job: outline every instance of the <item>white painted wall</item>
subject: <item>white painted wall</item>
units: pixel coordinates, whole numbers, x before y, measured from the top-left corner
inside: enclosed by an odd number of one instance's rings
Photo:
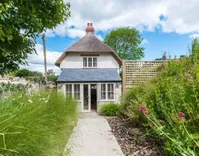
[[[82,54],[75,53],[71,53],[67,55],[65,59],[64,59],[60,65],[60,68],[83,68],[83,56],[80,55]],[[110,53],[103,53],[98,56],[96,56],[97,58],[98,63],[97,68],[115,68],[119,69],[119,65],[118,63]]]
[[[120,103],[120,99],[122,92],[121,94],[122,89],[122,85],[119,81],[116,86],[116,82],[115,85],[114,90],[115,96],[114,100],[101,100],[101,83],[91,83],[93,84],[97,84],[97,111],[99,111],[101,106],[104,104],[112,102],[116,104],[119,104]],[[83,99],[84,101],[83,92],[83,84],[91,84],[89,83],[80,83],[80,100],[76,103],[78,104],[77,106],[77,110],[79,111],[83,111]],[[65,88],[66,83],[58,83],[57,87],[58,91],[64,94],[64,95],[66,94],[65,90],[66,86]],[[90,93],[90,89],[89,92]],[[88,95],[90,96],[90,94]]]

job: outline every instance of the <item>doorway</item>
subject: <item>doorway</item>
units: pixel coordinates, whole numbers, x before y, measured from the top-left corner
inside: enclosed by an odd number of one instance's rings
[[[91,110],[93,111],[97,111],[97,84],[91,84],[90,88],[91,88],[90,92],[91,91],[90,95],[91,93]]]

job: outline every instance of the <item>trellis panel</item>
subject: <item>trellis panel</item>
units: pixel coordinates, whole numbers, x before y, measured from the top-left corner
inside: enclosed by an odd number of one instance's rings
[[[164,64],[164,63],[168,62],[167,60],[149,61],[143,61],[127,60],[123,60],[123,93],[126,89],[131,88],[137,86],[146,82],[149,81],[156,76],[157,76],[158,72],[158,68]]]

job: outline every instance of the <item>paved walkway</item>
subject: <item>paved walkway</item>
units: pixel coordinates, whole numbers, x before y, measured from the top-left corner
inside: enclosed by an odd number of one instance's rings
[[[70,150],[70,156],[123,156],[123,154],[114,136],[111,132],[111,130],[107,121],[104,117],[97,115],[97,113],[93,112],[90,113],[83,113],[81,114],[76,127],[75,128],[73,133],[72,134],[66,147],[66,152],[69,148]]]

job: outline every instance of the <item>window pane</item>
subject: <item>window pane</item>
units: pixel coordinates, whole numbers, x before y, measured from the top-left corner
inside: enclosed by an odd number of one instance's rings
[[[92,67],[92,58],[88,58],[88,67]]]
[[[108,99],[114,99],[114,85],[112,84],[108,84]]]
[[[83,67],[87,67],[87,58],[83,58]]]
[[[74,84],[74,97],[76,100],[80,100],[80,84]]]
[[[97,58],[93,58],[93,67],[97,67]]]
[[[72,94],[72,84],[66,84],[66,96],[70,96],[71,98]]]
[[[101,84],[101,99],[105,100],[106,98],[106,84]]]

